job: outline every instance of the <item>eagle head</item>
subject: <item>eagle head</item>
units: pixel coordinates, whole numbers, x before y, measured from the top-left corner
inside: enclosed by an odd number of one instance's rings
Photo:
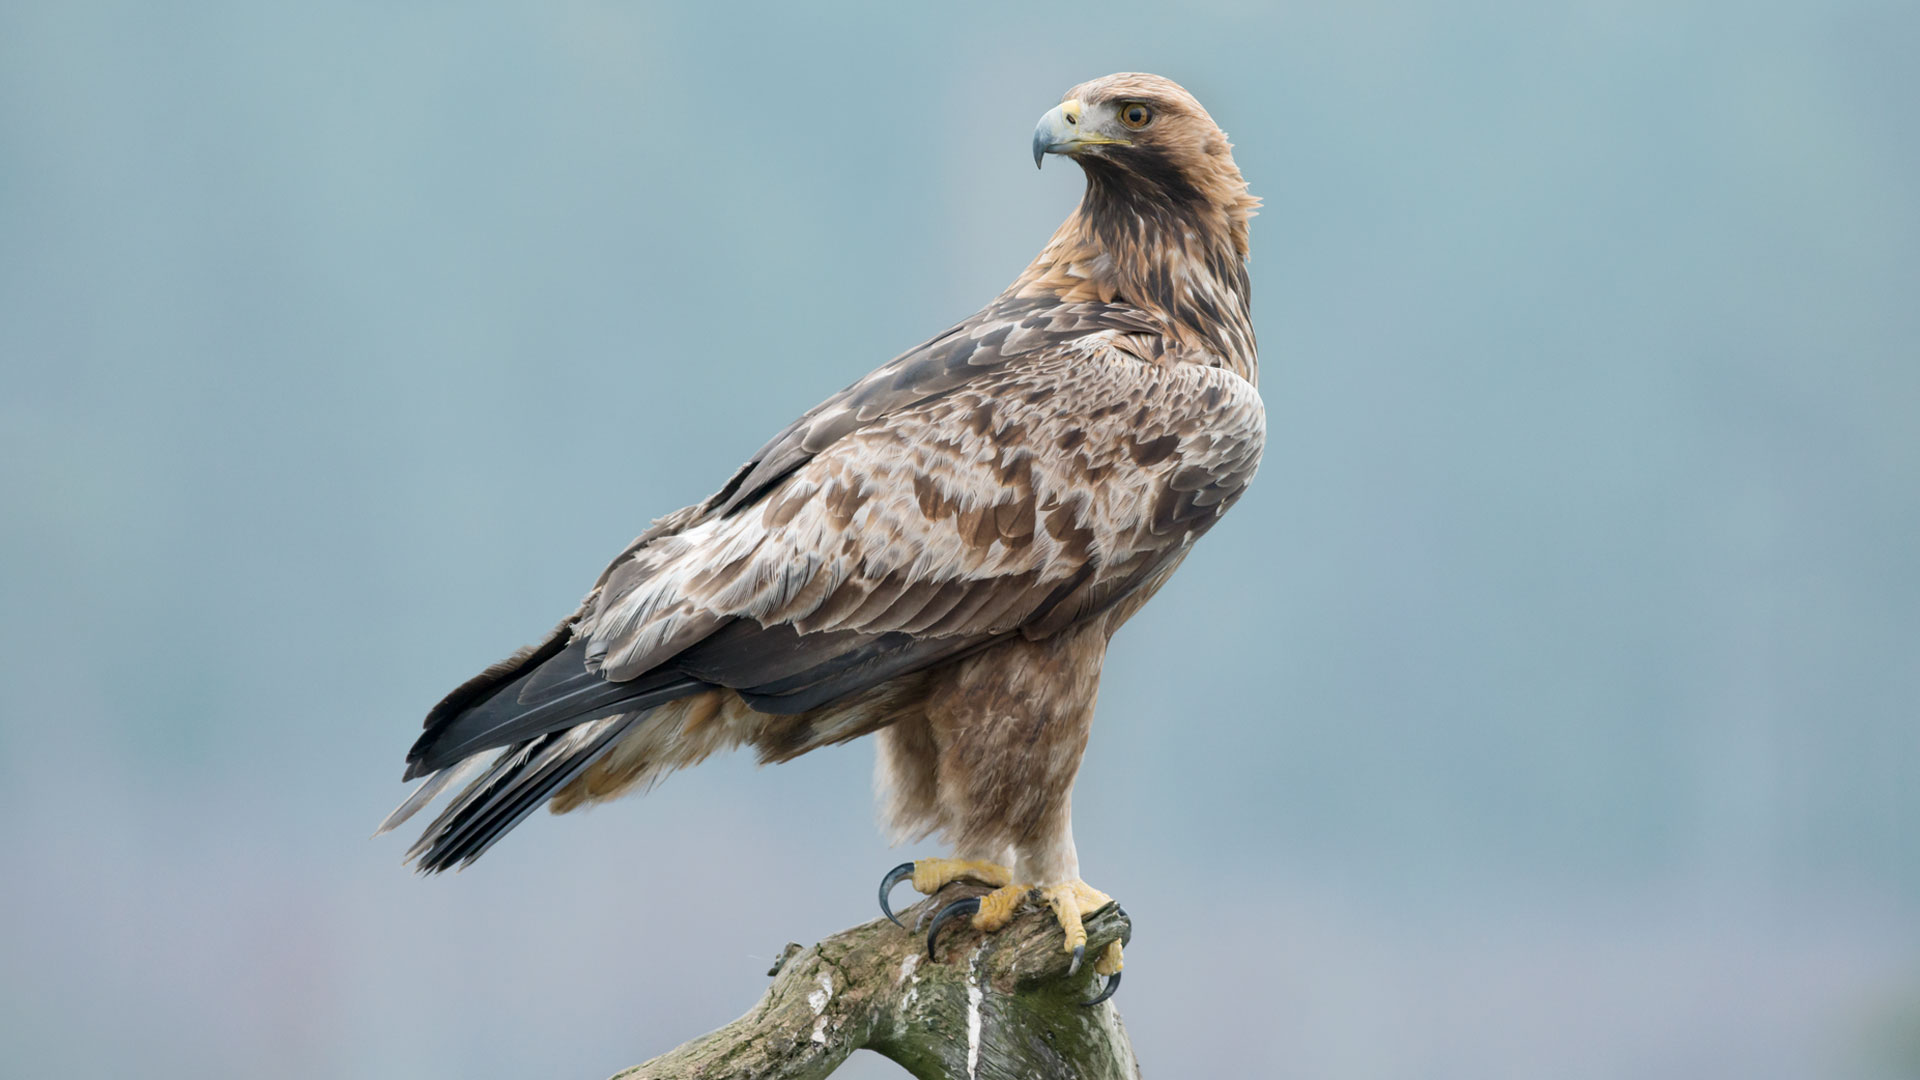
[[[1069,156],[1080,164],[1094,183],[1178,204],[1204,203],[1233,204],[1245,198],[1245,184],[1232,158],[1230,141],[1199,102],[1185,88],[1165,77],[1142,73],[1117,73],[1083,83],[1067,91],[1062,101],[1038,121],[1031,146],[1037,166],[1051,153]]]

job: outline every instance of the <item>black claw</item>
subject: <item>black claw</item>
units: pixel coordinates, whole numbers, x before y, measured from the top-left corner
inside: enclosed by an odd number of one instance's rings
[[[1077,973],[1084,959],[1085,949],[1084,944],[1076,947],[1072,950],[1072,958],[1067,976],[1071,977]]]
[[[979,911],[981,905],[978,897],[956,900],[943,908],[934,916],[928,931],[927,939],[929,959],[937,959],[936,948],[937,937],[943,924],[956,917],[971,916]]]
[[[911,877],[914,870],[914,862],[906,862],[889,871],[880,884],[879,893],[879,906],[887,918],[903,929],[906,929],[890,908],[889,897],[891,890],[901,881]]]
[[[1123,973],[1117,972],[1110,977],[1096,997],[1082,1003],[1086,1007],[1096,1006],[1110,999],[1116,993]],[[1121,940],[1122,945],[1129,944],[1131,939],[1131,921],[1123,907],[1116,904],[1116,912],[1127,921]],[[1076,967],[1078,958],[1076,955]]]
[[[1086,1007],[1096,1006],[1110,999],[1116,992],[1120,984],[1123,972],[1116,972],[1108,980],[1100,992],[1092,999],[1081,1003]]]

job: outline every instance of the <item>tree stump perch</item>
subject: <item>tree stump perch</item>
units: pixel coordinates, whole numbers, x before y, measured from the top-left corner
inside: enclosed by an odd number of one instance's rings
[[[886,1055],[920,1080],[1134,1080],[1141,1076],[1127,1035],[1112,1001],[1091,1008],[1081,1004],[1099,990],[1091,959],[1110,943],[1130,935],[1130,922],[1112,903],[1085,917],[1088,962],[1072,977],[1059,926],[1044,906],[1024,912],[998,933],[982,935],[960,919],[941,928],[938,959],[927,959],[925,931],[903,930],[883,918],[833,935],[806,949],[791,944],[771,973],[775,980],[757,1004],[742,1018],[618,1075],[614,1080],[815,1080],[828,1076],[858,1048]],[[909,926],[918,926],[948,902],[986,890],[958,882],[901,914]]]

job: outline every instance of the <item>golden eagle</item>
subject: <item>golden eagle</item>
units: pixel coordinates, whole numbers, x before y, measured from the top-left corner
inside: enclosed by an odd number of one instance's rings
[[[1018,279],[977,313],[875,370],[782,430],[708,500],[663,517],[611,561],[578,608],[544,639],[466,681],[432,709],[407,757],[406,779],[427,778],[382,827],[392,828],[461,780],[468,781],[408,852],[423,872],[471,863],[543,802],[558,812],[624,795],[720,750],[747,743],[768,763],[875,733],[883,814],[899,840],[941,834],[953,857],[908,863],[887,876],[881,895],[905,877],[927,894],[960,876],[998,888],[935,919],[968,913],[982,931],[1000,928],[1029,895],[1050,903],[1074,951],[1085,947],[1081,916],[1110,901],[1081,880],[1069,810],[1110,636],[1153,595],[1253,478],[1265,439],[1246,266],[1255,207],[1224,134],[1190,93],[1164,77],[1126,72],[1077,85],[1038,122],[1032,152],[1071,156],[1086,172],[1085,198]],[[1118,983],[1118,943],[1096,965]]]

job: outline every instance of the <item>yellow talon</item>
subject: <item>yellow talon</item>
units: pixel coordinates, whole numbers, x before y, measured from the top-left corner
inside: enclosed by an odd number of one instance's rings
[[[941,858],[915,860],[913,865],[912,886],[923,894],[932,895],[951,882],[961,879],[971,879],[987,885],[999,887],[1009,885],[1012,880],[1011,871],[1006,867],[984,861]]]
[[[1079,907],[1070,885],[1059,885],[1043,890],[1042,896],[1048,902],[1065,935],[1065,951],[1071,952],[1085,945],[1087,939]]]
[[[996,887],[1008,886],[1012,878],[1011,870],[1003,866],[985,861],[938,858],[929,858],[901,864],[890,870],[880,883],[878,903],[883,915],[901,926],[891,906],[891,894],[897,883],[910,880],[916,891],[932,896],[946,885],[957,880],[966,879]]]
[[[985,932],[998,930],[1007,924],[1030,894],[1032,887],[1022,884],[1009,884],[981,897],[979,909],[970,921],[977,930]]]
[[[1082,917],[1112,902],[1109,896],[1076,879],[1072,881],[1049,887],[1041,891],[1042,897],[1050,906],[1066,937],[1064,951],[1071,952],[1085,947],[1087,937],[1082,921]]]
[[[1119,974],[1123,967],[1122,944],[1118,939],[1109,943],[1095,963],[1094,970],[1102,976],[1111,976]]]

